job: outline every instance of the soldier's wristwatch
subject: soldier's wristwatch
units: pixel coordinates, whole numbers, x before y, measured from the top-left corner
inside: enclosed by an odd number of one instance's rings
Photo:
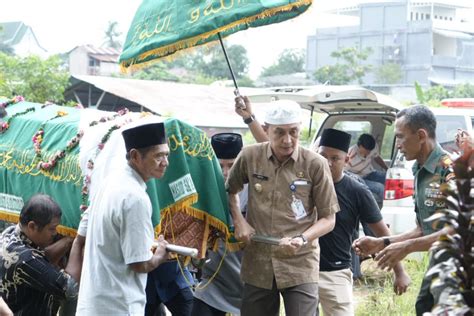
[[[384,237],[386,238],[383,238],[384,247],[386,247],[391,244],[391,242],[389,238],[388,237]]]

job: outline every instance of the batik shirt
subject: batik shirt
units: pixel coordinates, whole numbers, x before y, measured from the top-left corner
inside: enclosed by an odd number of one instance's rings
[[[74,299],[78,293],[78,284],[66,272],[58,269],[49,262],[45,255],[45,251],[39,248],[23,233],[18,225],[7,228],[0,237],[0,293],[12,311],[17,315],[35,315],[40,316],[45,315],[56,315],[59,305],[58,301],[64,299]]]

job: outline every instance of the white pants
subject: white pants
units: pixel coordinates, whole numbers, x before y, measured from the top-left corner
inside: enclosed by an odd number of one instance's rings
[[[354,315],[353,296],[353,290],[352,288],[353,284],[352,273],[350,269],[343,269],[343,270],[324,272],[320,271],[319,276],[319,297],[324,316],[350,316]]]

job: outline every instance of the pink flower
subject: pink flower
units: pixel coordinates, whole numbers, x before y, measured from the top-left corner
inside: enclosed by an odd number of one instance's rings
[[[99,143],[98,146],[98,147],[101,151],[104,147],[104,143]]]
[[[82,194],[88,194],[88,187],[87,186],[83,186],[82,190]]]

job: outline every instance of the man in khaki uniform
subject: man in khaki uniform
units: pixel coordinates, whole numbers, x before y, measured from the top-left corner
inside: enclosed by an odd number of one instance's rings
[[[234,221],[236,238],[247,243],[244,251],[241,274],[244,285],[241,316],[256,315],[266,315],[270,316],[279,315],[280,293],[284,299],[286,315],[315,316],[318,302],[319,247],[318,238],[331,231],[335,223],[335,214],[339,208],[327,161],[318,154],[298,146],[301,124],[299,104],[289,101],[275,101],[265,117],[265,126],[269,141],[245,147],[240,154],[232,167],[227,183],[231,213]],[[247,218],[243,217],[240,211],[237,195],[248,182],[248,209]],[[277,238],[280,245],[274,245],[250,241],[254,234]]]

